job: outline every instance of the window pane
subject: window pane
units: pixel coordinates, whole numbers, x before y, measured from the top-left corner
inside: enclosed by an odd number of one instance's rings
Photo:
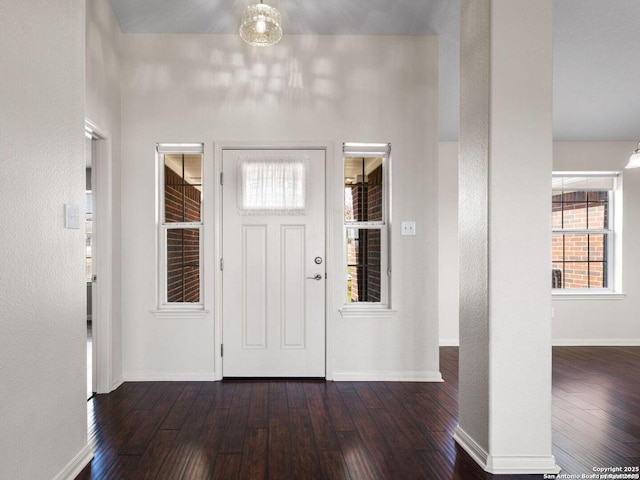
[[[563,202],[563,211],[562,228],[567,229],[587,229],[587,202]]]
[[[562,228],[562,209],[561,194],[559,195],[554,194],[552,198],[552,229],[558,229]]]
[[[356,222],[367,221],[371,222],[384,221],[383,200],[383,165],[382,158],[352,158],[346,157],[345,162],[345,220],[349,222]]]
[[[241,189],[239,200],[240,213],[247,215],[273,214],[290,215],[296,215],[303,214],[306,208],[306,164],[304,158],[281,158],[250,157],[240,159],[239,170]]]
[[[165,223],[180,222],[201,222],[202,163],[202,154],[164,154],[165,164],[164,170],[165,184]]]
[[[565,262],[572,261],[588,261],[588,235],[584,234],[564,234],[564,258]]]
[[[552,288],[563,288],[563,272],[562,270],[563,266],[562,262],[552,262]]]
[[[381,302],[381,229],[369,229],[347,228],[347,302]]]
[[[609,216],[608,209],[608,192],[604,191],[573,191],[560,194],[555,191],[552,197],[552,227],[555,229],[609,229],[608,220]]]
[[[569,289],[602,288],[606,288],[606,262],[565,262],[562,269],[562,288]]]
[[[608,220],[608,202],[589,202],[587,211],[588,217],[588,229],[609,229]]]
[[[569,289],[584,288],[607,288],[607,264],[606,260],[607,234],[558,234],[552,234],[552,287]]]
[[[604,253],[606,249],[606,236],[603,234],[588,234],[589,252],[589,260],[592,261],[600,261],[600,262],[605,260]]]
[[[552,236],[552,262],[562,262],[564,259],[564,234],[558,234],[554,233]]]
[[[167,301],[171,303],[175,302],[198,303],[200,299],[200,233],[198,229],[168,229],[167,234]]]

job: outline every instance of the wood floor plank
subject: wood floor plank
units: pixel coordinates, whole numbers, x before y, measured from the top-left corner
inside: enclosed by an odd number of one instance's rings
[[[303,385],[299,382],[286,382],[286,388],[289,408],[304,408],[306,404],[306,400],[304,394]]]
[[[355,431],[355,426],[352,421],[341,394],[338,389],[337,384],[333,382],[329,382],[324,387],[324,396],[327,409],[328,412],[335,431]]]
[[[142,457],[138,455],[126,455],[118,457],[117,461],[113,463],[111,468],[106,473],[103,480],[118,480],[134,478],[134,472],[136,471]]]
[[[240,473],[240,479],[245,480],[265,480],[267,473],[267,467],[266,463],[267,457],[267,428],[252,428],[248,430],[242,457]]]
[[[374,408],[383,408],[383,405],[380,399],[375,392],[375,391],[368,382],[354,382],[354,389],[358,394],[364,406],[369,409]]]
[[[176,430],[160,430],[154,436],[145,452],[142,456],[135,474],[132,478],[143,480],[151,480],[155,479],[161,469],[178,433]]]
[[[268,397],[269,387],[268,383],[263,382],[259,382],[252,385],[252,387],[247,424],[248,428],[253,429],[266,428],[268,424]]]
[[[241,454],[218,454],[215,464],[214,472],[212,476],[212,480],[230,480],[239,478],[242,459]]]
[[[166,417],[185,387],[185,383],[176,382],[163,390],[163,394],[155,403],[143,420],[141,424],[127,441],[121,449],[119,453],[129,455],[143,454],[156,432],[164,421]],[[135,406],[139,407],[140,403]]]
[[[189,409],[196,398],[202,386],[202,383],[187,383],[186,385],[173,405],[167,415],[164,421],[160,427],[162,429],[180,429],[189,413]]]
[[[339,450],[339,444],[331,419],[330,414],[320,390],[320,385],[313,383],[304,384],[304,390],[309,414],[316,444],[318,450]]]
[[[342,451],[321,451],[318,453],[322,475],[322,479],[343,480],[350,480],[352,479],[345,461]]]
[[[225,430],[221,441],[220,450],[221,453],[233,453],[242,454],[247,427],[251,393],[252,388],[250,383],[237,383],[235,387],[233,398],[229,412],[229,416]]]
[[[289,408],[290,425],[292,448],[292,456],[294,471],[294,478],[306,479],[313,480],[322,478],[319,462],[317,448],[313,434],[313,430],[308,410],[305,408]]]
[[[197,444],[201,432],[204,426],[205,421],[210,405],[210,397],[201,395],[197,395],[189,408],[189,414],[181,426],[172,446],[165,459],[163,466],[156,478],[159,480],[172,480],[181,478],[194,451],[198,449]]]
[[[363,443],[357,432],[342,431],[337,433],[344,459],[351,477],[355,479],[369,479],[374,480],[380,478],[370,453]]]
[[[119,452],[121,448],[135,429],[140,425],[148,411],[138,410],[132,410],[129,413],[118,425],[117,430],[112,432],[108,439],[101,438],[102,441],[107,440],[104,444],[104,448],[97,449],[94,458],[91,463],[92,467],[92,478],[102,478],[112,468],[113,464],[118,462]]]
[[[269,413],[268,440],[268,478],[272,480],[288,480],[294,477],[293,458],[291,438],[291,431],[289,427],[289,415],[286,388],[270,391],[268,402]]]
[[[219,404],[215,401],[216,395],[212,401],[212,407],[207,416],[196,444],[198,448],[194,450],[185,468],[184,478],[188,479],[192,479],[210,478],[213,473],[216,458],[219,451],[219,447],[224,430],[227,424],[229,413],[229,409],[223,409],[213,408]]]
[[[135,405],[134,409],[150,410],[162,399],[165,394],[166,390],[172,385],[172,382],[152,382],[149,388]]]

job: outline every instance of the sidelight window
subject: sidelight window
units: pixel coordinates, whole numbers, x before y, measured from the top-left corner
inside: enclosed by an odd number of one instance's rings
[[[346,281],[345,290],[346,304],[375,305],[388,305],[390,299],[388,294],[390,271],[389,265],[388,218],[388,175],[390,146],[386,144],[344,144],[344,233],[346,252]]]
[[[203,276],[202,265],[203,238],[202,193],[203,150],[202,144],[190,145],[166,145],[160,144],[158,149],[160,189],[159,234],[160,243],[159,252],[161,280],[159,290],[160,306],[202,305],[202,280]]]

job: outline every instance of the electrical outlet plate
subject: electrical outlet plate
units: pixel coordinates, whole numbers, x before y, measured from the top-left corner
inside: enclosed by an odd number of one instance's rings
[[[401,225],[401,235],[406,236],[412,236],[416,235],[416,223],[413,221],[403,221]]]
[[[80,229],[80,212],[79,205],[65,204],[65,228],[70,229]]]

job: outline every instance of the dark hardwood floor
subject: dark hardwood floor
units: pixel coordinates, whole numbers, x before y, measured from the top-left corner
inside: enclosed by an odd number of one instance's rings
[[[99,395],[89,401],[89,426],[96,443],[96,456],[77,479],[304,479],[538,479],[543,475],[491,475],[484,472],[451,439],[457,420],[457,348],[441,347],[441,367],[445,383],[255,381],[251,382],[172,382],[126,383],[109,395]],[[640,465],[640,347],[561,347],[553,350],[553,452],[564,474],[593,474],[593,467],[632,467]]]

